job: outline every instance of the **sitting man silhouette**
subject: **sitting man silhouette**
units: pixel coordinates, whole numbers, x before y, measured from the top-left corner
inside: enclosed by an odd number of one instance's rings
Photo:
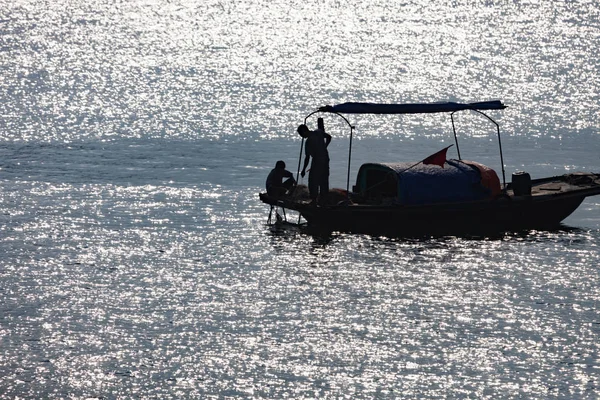
[[[266,181],[266,185],[267,193],[271,196],[278,197],[283,196],[289,193],[296,183],[292,173],[286,169],[286,165],[284,161],[281,160],[277,161],[274,169],[272,169],[268,176]],[[284,181],[282,180],[285,178],[289,178]]]

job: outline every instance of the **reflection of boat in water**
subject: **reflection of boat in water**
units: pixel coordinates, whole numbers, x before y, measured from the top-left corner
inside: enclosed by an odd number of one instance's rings
[[[499,125],[482,111],[506,109],[499,100],[472,104],[446,103],[420,104],[385,104],[351,103],[322,107],[305,118],[318,113],[331,113],[341,116],[350,126],[350,155],[354,128],[342,114],[389,114],[450,113],[459,160],[446,160],[447,148],[417,163],[386,164],[382,163],[367,163],[360,166],[353,189],[349,188],[349,164],[346,190],[334,190],[325,205],[311,205],[307,197],[298,194],[277,198],[261,193],[260,198],[264,203],[287,210],[296,210],[313,227],[329,231],[343,231],[398,235],[418,235],[517,231],[527,229],[554,229],[581,204],[585,197],[600,194],[600,174],[577,173],[532,180],[526,172],[513,174],[511,183],[506,184]],[[472,110],[484,116],[496,125],[502,168],[502,185],[495,171],[483,165],[461,159],[453,117],[454,112]]]

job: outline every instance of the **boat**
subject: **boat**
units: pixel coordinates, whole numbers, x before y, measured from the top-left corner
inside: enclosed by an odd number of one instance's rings
[[[295,193],[278,197],[271,196],[266,193],[259,193],[260,200],[270,206],[269,224],[274,211],[279,222],[289,223],[287,210],[298,212],[298,223],[314,229],[330,232],[336,231],[401,236],[482,234],[555,229],[588,197],[600,194],[600,174],[580,172],[535,179],[525,172],[512,173],[512,182],[507,183],[504,163],[499,124],[488,115],[490,111],[508,108],[499,100],[473,103],[380,104],[376,103],[343,103],[338,105],[321,107],[309,114],[304,121],[319,113],[334,114],[344,119],[350,129],[350,140],[346,189],[333,189],[326,204],[316,205],[309,201],[308,196]],[[446,159],[447,147],[418,162],[412,163],[365,163],[359,169],[355,184],[350,189],[350,168],[354,127],[347,118],[346,114],[427,114],[432,113],[449,113],[459,159]],[[455,113],[464,111],[481,115],[495,125],[498,136],[502,181],[494,170],[484,165],[461,158],[454,117]],[[319,126],[322,127],[322,118],[318,118]]]

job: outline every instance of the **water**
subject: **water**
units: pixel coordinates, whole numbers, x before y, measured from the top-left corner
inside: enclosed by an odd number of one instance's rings
[[[504,100],[509,109],[491,113],[502,126],[507,175],[523,169],[538,177],[577,171],[600,171],[598,128],[600,124],[598,37],[600,7],[596,3],[473,2],[468,5],[411,1],[400,4],[380,1],[301,1],[203,2],[161,1],[83,2],[0,1],[0,66],[2,70],[0,124],[0,398],[597,398],[600,394],[599,333],[600,198],[590,198],[556,231],[509,234],[499,238],[392,238],[334,233],[325,237],[265,226],[268,210],[257,198],[269,170],[280,157],[295,171],[300,144],[294,129],[317,106],[348,101],[384,101],[388,102]],[[417,161],[452,143],[448,116],[371,118],[351,117],[356,128],[351,177],[363,161]],[[461,155],[500,169],[494,128],[472,116],[459,116]],[[346,187],[348,130],[339,119],[325,120],[332,136],[332,186]]]

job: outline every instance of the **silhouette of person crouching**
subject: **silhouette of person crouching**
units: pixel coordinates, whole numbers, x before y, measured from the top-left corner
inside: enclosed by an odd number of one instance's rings
[[[267,194],[274,197],[280,197],[285,195],[289,193],[296,183],[292,173],[286,169],[286,165],[284,161],[280,160],[276,162],[275,168],[271,170],[266,180],[266,184]],[[285,178],[289,178],[284,181],[282,180]]]

